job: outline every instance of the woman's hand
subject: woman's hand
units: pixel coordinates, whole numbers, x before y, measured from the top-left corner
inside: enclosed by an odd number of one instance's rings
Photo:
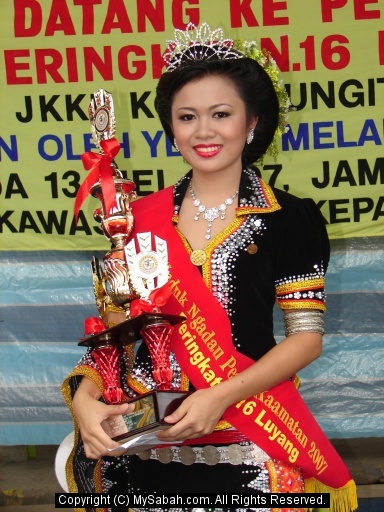
[[[110,453],[108,449],[116,448],[120,445],[112,440],[101,427],[101,423],[110,416],[123,414],[127,412],[130,406],[128,404],[112,405],[108,405],[98,400],[101,394],[95,384],[84,376],[79,387],[74,396],[73,401],[73,411],[78,423],[84,445],[85,455],[90,458],[97,459],[106,456],[118,456],[123,454],[124,450],[117,452]]]
[[[159,440],[168,442],[186,440],[184,439],[198,438],[211,433],[222,416],[228,405],[224,400],[219,397],[215,391],[215,387],[204,389],[196,391],[187,397],[181,404],[172,414],[164,418],[165,421],[173,425],[168,429],[158,432],[157,436]]]
[[[166,422],[174,425],[170,428],[156,434],[160,441],[178,441],[190,438],[197,438],[211,433],[224,412],[230,405],[269,389],[283,381],[288,379],[298,371],[306,366],[320,355],[322,338],[321,334],[309,332],[299,332],[286,338],[270,350],[259,360],[243,371],[213,387],[199,390],[187,397],[173,414],[165,418]]]

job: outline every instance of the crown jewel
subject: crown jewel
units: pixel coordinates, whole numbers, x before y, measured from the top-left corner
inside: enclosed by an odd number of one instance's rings
[[[170,72],[178,68],[182,61],[191,61],[208,60],[212,58],[223,60],[224,59],[238,59],[244,57],[233,48],[234,44],[233,40],[224,38],[223,30],[219,28],[212,30],[208,23],[203,23],[197,28],[193,23],[189,23],[184,31],[176,29],[174,35],[175,40],[167,40],[167,48],[163,56],[167,66],[166,71]]]

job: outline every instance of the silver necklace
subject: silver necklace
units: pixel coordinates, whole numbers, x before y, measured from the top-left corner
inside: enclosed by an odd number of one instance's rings
[[[203,218],[208,222],[205,238],[210,241],[211,235],[211,228],[214,221],[218,218],[225,219],[227,206],[233,204],[234,200],[239,193],[238,189],[231,197],[228,198],[222,203],[216,207],[212,207],[208,208],[204,205],[201,202],[196,196],[192,187],[192,182],[190,182],[189,187],[190,193],[193,200],[193,205],[198,209],[194,217],[195,222],[199,220],[201,214],[203,214]]]

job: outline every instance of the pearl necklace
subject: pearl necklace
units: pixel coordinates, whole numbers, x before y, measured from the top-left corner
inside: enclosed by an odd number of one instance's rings
[[[199,220],[201,214],[203,214],[203,218],[208,222],[205,238],[210,241],[211,235],[211,228],[214,221],[218,218],[225,219],[227,206],[233,204],[235,197],[238,195],[239,191],[236,191],[232,196],[228,198],[222,203],[219,206],[207,208],[206,206],[201,203],[200,199],[197,198],[192,187],[192,182],[189,183],[189,188],[193,201],[193,205],[198,209],[194,217],[195,222]]]

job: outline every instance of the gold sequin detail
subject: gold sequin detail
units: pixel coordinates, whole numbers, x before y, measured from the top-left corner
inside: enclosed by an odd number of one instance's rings
[[[306,309],[315,309],[321,311],[326,311],[326,306],[320,301],[316,301],[304,300],[302,301],[293,299],[291,300],[278,300],[279,307],[283,310]]]
[[[325,282],[324,278],[315,278],[317,279],[312,279],[296,281],[276,286],[276,292],[278,295],[284,293],[288,293],[300,290],[304,290],[319,289],[324,287]]]

